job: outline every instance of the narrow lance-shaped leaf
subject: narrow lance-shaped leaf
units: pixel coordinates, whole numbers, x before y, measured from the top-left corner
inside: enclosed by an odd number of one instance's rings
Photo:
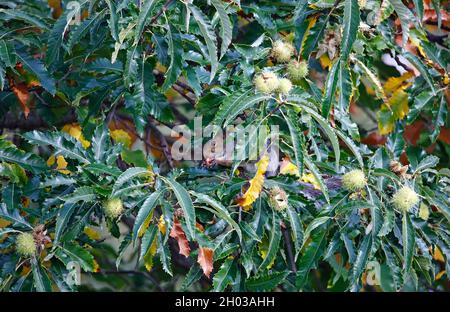
[[[184,213],[184,217],[186,221],[187,232],[189,239],[194,239],[195,235],[196,216],[193,204],[188,192],[183,186],[174,180],[170,178],[163,178],[163,180],[173,191]]]
[[[136,28],[135,34],[134,45],[137,45],[140,39],[146,24],[149,20],[150,15],[153,9],[157,3],[159,1],[155,0],[145,0],[140,10],[138,21]]]
[[[340,60],[338,59],[333,65],[331,68],[330,72],[328,74],[325,87],[325,92],[324,97],[322,103],[322,108],[321,113],[324,118],[328,118],[331,110],[331,108],[335,99],[338,77],[338,71],[340,67]]]
[[[312,239],[308,246],[307,245],[303,254],[300,258],[298,264],[298,269],[296,277],[296,285],[297,289],[301,290],[305,285],[307,281],[309,273],[316,265],[322,256],[325,251],[326,247],[326,231],[319,231],[312,236]]]
[[[138,212],[133,228],[133,241],[135,241],[140,231],[142,226],[144,225],[145,221],[154,208],[161,194],[161,191],[157,191],[153,193],[144,201],[144,202]]]
[[[268,250],[265,257],[262,262],[258,269],[258,271],[264,270],[271,264],[279,250],[279,246],[281,238],[281,233],[280,220],[276,213],[274,211],[273,216],[272,228],[270,234],[270,238]]]
[[[342,39],[340,47],[341,47],[341,60],[345,62],[349,55],[351,50],[357,34],[360,21],[360,17],[359,10],[358,1],[350,0],[346,0],[344,10],[344,25]]]
[[[224,4],[222,0],[211,0],[212,5],[214,6],[217,11],[220,20],[221,28],[220,36],[222,40],[221,47],[221,58],[224,56],[232,40],[232,30],[233,30],[231,22],[227,14]]]
[[[403,251],[404,263],[403,267],[404,271],[405,278],[411,269],[414,251],[415,245],[415,232],[410,218],[408,214],[404,212],[402,222],[402,235]]]
[[[216,36],[208,18],[198,7],[192,5],[188,7],[190,8],[194,18],[198,25],[201,33],[205,40],[209,55],[209,60],[211,65],[210,83],[214,78],[218,68],[218,60],[216,43],[217,41]]]
[[[303,174],[303,169],[304,165],[303,160],[303,135],[296,125],[296,121],[295,121],[297,117],[295,113],[291,110],[289,110],[286,117],[283,115],[286,122],[288,126],[290,132],[294,153],[295,159],[295,165],[297,166],[300,178]]]
[[[32,58],[25,53],[21,51],[17,53],[17,60],[22,63],[25,69],[35,75],[39,81],[42,87],[51,94],[55,95],[56,91],[55,80],[51,77],[41,61],[36,59]]]
[[[181,74],[183,61],[182,58],[182,54],[183,52],[181,38],[175,27],[171,25],[167,25],[167,30],[168,52],[171,56],[169,67],[165,75],[165,80],[163,85],[161,88],[163,92],[167,91],[177,80]]]

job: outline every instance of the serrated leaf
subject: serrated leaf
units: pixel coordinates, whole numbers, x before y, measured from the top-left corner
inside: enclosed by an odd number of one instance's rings
[[[327,202],[331,201],[330,200],[329,196],[328,189],[318,169],[309,157],[305,153],[304,158],[304,162],[306,167],[310,170],[318,184],[319,184],[321,190]]]
[[[36,289],[37,292],[51,292],[52,290],[50,279],[45,271],[45,269],[43,269],[39,263],[36,258],[33,258],[31,262],[33,279],[34,285]]]
[[[335,99],[336,92],[338,79],[339,77],[338,72],[340,68],[340,59],[337,59],[333,64],[328,74],[325,85],[325,93],[323,98],[322,103],[321,113],[324,118],[328,119],[333,103]]]
[[[144,0],[140,9],[138,20],[135,33],[134,45],[137,45],[140,39],[147,21],[148,21],[151,13],[158,1],[156,0]]]
[[[402,220],[402,231],[403,253],[404,260],[403,269],[403,276],[405,277],[408,275],[411,268],[414,253],[415,243],[415,232],[410,218],[408,214],[404,212]]]
[[[160,260],[162,264],[163,268],[163,270],[171,276],[173,275],[171,265],[171,258],[169,249],[167,245],[168,244],[164,244],[163,239],[161,233],[158,233],[158,253],[160,256]]]
[[[119,35],[118,24],[118,16],[116,10],[116,5],[114,0],[105,0],[108,6],[109,10],[110,18],[108,23],[111,31],[111,35],[114,40],[117,41],[119,40],[118,33]]]
[[[195,192],[191,192],[197,199],[200,203],[206,204],[212,207],[214,209],[210,209],[202,205],[201,208],[205,209],[215,214],[219,217],[224,220],[235,230],[238,235],[240,241],[242,242],[242,234],[241,230],[239,226],[233,219],[227,209],[218,201],[208,195]]]
[[[83,163],[90,164],[90,162],[81,150],[75,146],[75,144],[73,140],[67,136],[60,133],[48,132],[41,132],[34,130],[35,131],[25,133],[23,136],[26,139],[31,143],[42,145],[50,145],[65,157],[78,160]]]
[[[105,10],[95,14],[96,15],[85,20],[73,30],[70,33],[70,37],[68,43],[68,50],[70,54],[73,48],[87,33],[98,21],[99,19],[103,18]]]
[[[19,225],[26,228],[31,229],[33,228],[20,214],[19,210],[9,211],[8,211],[7,207],[4,203],[0,203],[0,218],[4,219],[13,223],[13,225]]]
[[[398,16],[401,25],[402,31],[403,44],[405,45],[408,40],[409,36],[410,29],[409,26],[410,23],[415,21],[415,17],[409,9],[405,6],[401,0],[389,0]]]
[[[6,67],[14,67],[16,64],[16,53],[14,47],[14,45],[4,40],[0,40],[0,60],[5,66]]]
[[[119,191],[122,186],[126,183],[139,176],[142,176],[147,175],[151,172],[146,168],[140,167],[132,167],[130,168],[129,168],[125,171],[119,176],[114,184],[112,192],[112,196]]]
[[[295,253],[294,257],[295,261],[296,261],[301,249],[302,244],[304,240],[303,225],[302,227],[301,221],[298,214],[294,208],[290,206],[288,206],[287,211],[287,213],[291,227],[291,229],[292,237],[295,249]]]
[[[169,67],[165,75],[165,80],[163,85],[161,88],[164,93],[176,82],[180,75],[182,70],[183,61],[182,56],[183,52],[182,43],[180,35],[174,26],[168,24],[167,29],[168,52],[171,57]]]
[[[72,261],[77,262],[84,271],[89,272],[94,272],[98,270],[98,266],[92,254],[84,248],[75,243],[70,243],[66,242],[63,246],[59,246],[54,255],[59,259],[66,265]]]
[[[193,204],[188,192],[183,186],[174,180],[170,178],[163,178],[163,180],[173,191],[184,213],[184,217],[186,221],[186,225],[188,237],[191,241],[195,236],[196,216]]]
[[[75,208],[75,204],[73,203],[71,204],[65,204],[59,211],[56,219],[55,236],[53,242],[54,246],[58,245],[60,239],[70,219],[74,212]]]
[[[250,291],[268,291],[272,290],[282,282],[284,281],[289,274],[289,272],[273,272],[266,274],[262,274],[258,276],[247,279],[245,284],[246,288]]]
[[[205,40],[207,48],[209,55],[209,59],[211,66],[211,70],[209,82],[211,82],[214,78],[218,68],[218,64],[217,48],[216,44],[217,40],[214,31],[208,18],[199,8],[194,5],[190,5],[189,7],[191,11],[193,16],[196,21],[202,35]]]
[[[25,69],[35,75],[39,81],[42,87],[51,94],[54,95],[56,94],[56,88],[54,78],[50,76],[43,64],[40,60],[34,59],[30,57],[26,54],[18,50],[17,54],[17,60],[22,63]]]
[[[16,148],[16,147],[12,145],[8,146],[0,143],[0,160],[5,162],[14,163],[34,173],[39,173],[43,171],[48,170],[48,167],[43,159],[36,155],[32,153],[27,153],[23,151]]]
[[[300,256],[298,264],[298,270],[296,276],[296,286],[298,290],[302,290],[306,283],[309,273],[316,265],[324,253],[326,248],[326,231],[322,231],[315,233],[312,237],[311,242],[305,248],[304,254]]]
[[[213,291],[216,292],[224,292],[228,285],[230,285],[233,281],[232,272],[235,267],[235,262],[233,258],[229,256],[224,262],[221,266],[219,270],[214,274],[213,281]]]
[[[296,123],[297,115],[290,110],[289,109],[287,116],[283,116],[288,126],[290,132],[294,153],[295,159],[295,164],[298,170],[298,175],[301,177],[303,174],[304,163],[303,162],[303,155],[304,151],[303,146],[303,141],[304,141],[302,132],[297,128]]]
[[[366,266],[369,255],[372,245],[372,235],[365,235],[363,239],[361,240],[357,254],[355,262],[353,266],[351,282],[351,290],[354,291],[358,290],[359,280],[361,275]]]
[[[88,186],[84,186],[78,188],[74,190],[74,192],[61,198],[66,204],[81,202],[79,201],[86,202],[93,202],[96,197],[95,193],[93,188]]]
[[[135,221],[133,228],[133,241],[137,240],[138,234],[141,230],[141,228],[144,224],[148,217],[155,207],[157,202],[162,192],[159,190],[151,194],[144,202],[139,210],[137,215]]]
[[[273,215],[272,230],[271,228],[269,244],[267,252],[263,260],[258,269],[258,271],[261,271],[267,269],[271,264],[275,258],[279,250],[279,248],[281,237],[281,233],[280,220],[276,213],[274,211]]]
[[[358,1],[350,0],[346,0],[345,3],[343,20],[344,24],[342,39],[340,46],[341,50],[341,60],[346,61],[350,53],[357,34],[360,21],[360,14],[359,10]]]
[[[231,22],[227,14],[224,4],[221,0],[211,0],[212,5],[214,6],[217,11],[219,18],[221,26],[221,30],[220,35],[222,41],[221,44],[221,58],[224,56],[232,40],[232,32],[233,30]]]

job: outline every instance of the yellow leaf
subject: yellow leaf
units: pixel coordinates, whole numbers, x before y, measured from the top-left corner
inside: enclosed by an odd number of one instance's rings
[[[138,237],[142,237],[147,229],[153,217],[153,210],[147,217],[145,220],[138,233]]]
[[[437,274],[435,278],[435,280],[437,280],[441,279],[441,278],[446,272],[447,271],[443,270]]]
[[[262,190],[264,181],[264,175],[267,169],[269,162],[269,158],[267,154],[264,154],[261,158],[257,163],[257,170],[255,176],[249,181],[250,185],[246,192],[237,200],[237,203],[246,211],[250,210],[253,203],[259,196]]]
[[[0,218],[0,228],[4,228],[10,225],[12,223],[4,219]]]
[[[144,264],[147,270],[150,272],[153,266],[153,258],[156,253],[157,249],[157,241],[155,238],[151,246],[143,258],[144,260]]]
[[[82,133],[82,130],[79,124],[75,123],[71,123],[73,124],[66,124],[62,129],[62,130],[70,135],[80,142],[84,148],[88,148],[90,146],[90,142],[85,139]]]
[[[383,87],[385,92],[387,93],[391,93],[394,92],[402,86],[404,82],[408,80],[414,76],[411,72],[406,72],[406,73],[399,77],[390,77],[386,82]]]
[[[283,159],[283,160],[280,165],[280,174],[285,175],[291,175],[299,177],[299,172],[297,166],[295,165],[287,159]]]
[[[327,53],[324,53],[319,59],[320,62],[323,69],[329,69],[331,67],[332,63]]]
[[[54,165],[56,161],[57,166],[54,168],[63,174],[68,174],[72,173],[68,170],[67,171],[67,166],[68,164],[64,157],[61,155],[56,156],[56,157],[53,155],[49,157],[47,161],[47,165],[50,167]]]
[[[110,131],[110,135],[113,140],[117,143],[122,143],[125,147],[130,148],[132,144],[132,139],[130,135],[125,131],[121,129],[117,129],[117,130]]]
[[[301,45],[301,50],[300,48],[299,54],[301,55],[303,50],[304,44],[309,35],[310,30],[315,24],[317,20],[318,16],[314,16],[309,19],[309,23],[306,30],[305,31],[304,37],[303,37]]]
[[[262,259],[264,260],[267,256],[269,249],[270,243],[268,238],[265,234],[264,236],[260,243],[258,243],[258,251]],[[274,265],[275,257],[267,266],[266,268],[269,269]]]
[[[301,179],[303,182],[312,184],[314,188],[320,190],[320,185],[312,173],[305,173],[307,174],[303,174]]]
[[[403,90],[408,86],[404,86],[403,88],[397,89],[389,99],[388,103],[392,110],[394,119],[397,120],[402,120],[407,114],[409,110],[408,101],[408,94]]]
[[[165,216],[161,215],[159,221],[157,225],[160,232],[164,235],[165,235],[166,231],[166,227],[164,217]]]
[[[52,10],[52,17],[55,19],[59,18],[61,15],[63,11],[61,4],[61,0],[48,0],[48,4],[49,6]]]
[[[86,226],[83,232],[92,240],[100,240],[101,238],[101,233],[91,227]]]
[[[440,262],[445,263],[445,260],[443,255],[440,249],[436,246],[435,246],[434,250],[433,259]]]

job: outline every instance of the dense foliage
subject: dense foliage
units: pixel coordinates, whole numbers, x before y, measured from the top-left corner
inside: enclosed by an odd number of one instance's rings
[[[277,1],[189,0],[84,0],[74,1],[14,0],[0,2],[0,132],[0,287],[2,291],[145,290],[260,291],[280,289],[286,291],[369,291],[448,290],[450,274],[449,141],[449,23],[448,1],[426,0],[281,0]],[[201,117],[204,125],[237,126],[267,130],[255,159],[234,160],[212,145],[211,136],[202,138],[208,153],[202,160],[182,161],[172,155],[174,143],[187,138],[170,133],[179,124],[194,129],[194,117]],[[246,150],[257,135],[249,131],[249,140],[238,148]],[[232,133],[224,139],[238,150]],[[81,267],[81,285],[72,282]],[[280,127],[276,139],[272,131],[274,124]],[[272,143],[278,142],[279,158]]]

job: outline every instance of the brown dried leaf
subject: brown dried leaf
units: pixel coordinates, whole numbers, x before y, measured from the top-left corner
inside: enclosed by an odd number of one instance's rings
[[[170,237],[171,237],[177,240],[179,248],[179,253],[184,256],[187,257],[189,256],[190,252],[189,242],[188,241],[186,235],[181,226],[181,224],[179,220],[174,216],[174,219],[173,226],[170,233]]]
[[[198,262],[202,269],[205,275],[209,278],[211,273],[213,269],[213,261],[214,251],[213,249],[200,247],[199,249],[198,258],[197,262]]]

